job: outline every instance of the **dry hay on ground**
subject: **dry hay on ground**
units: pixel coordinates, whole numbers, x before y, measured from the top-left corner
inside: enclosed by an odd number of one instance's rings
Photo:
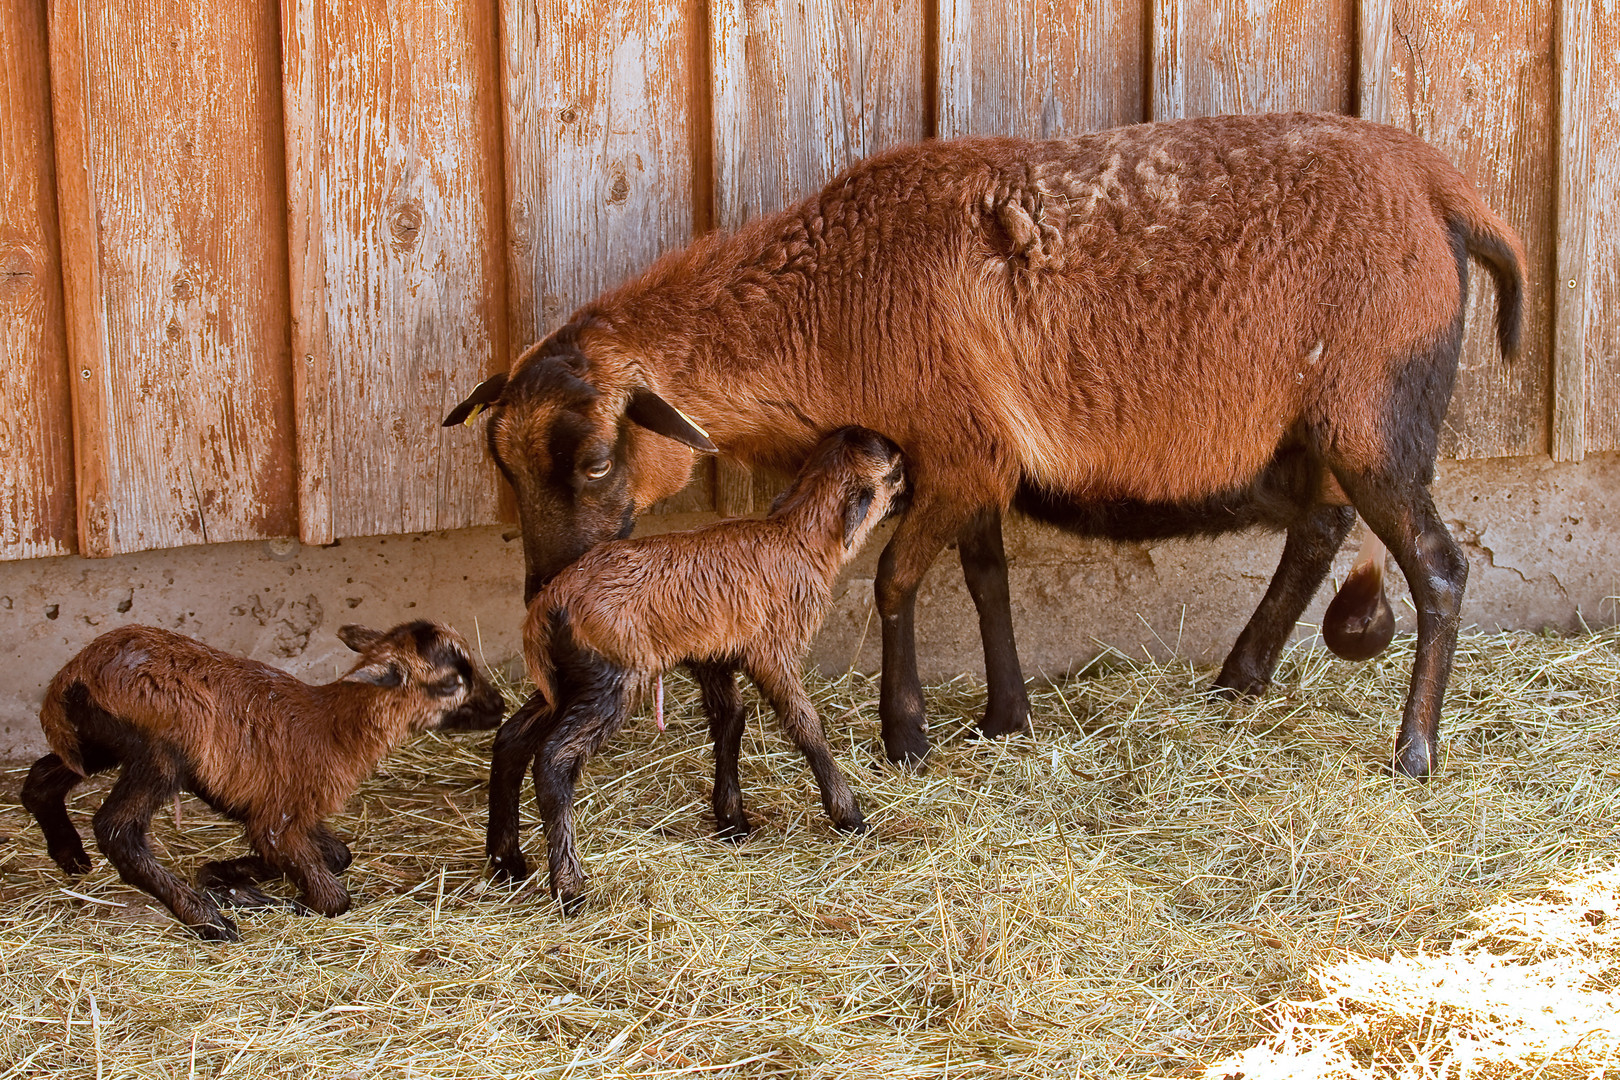
[[[736,848],[709,837],[710,750],[691,684],[674,683],[670,732],[637,718],[590,767],[580,792],[579,839],[593,881],[585,914],[568,921],[544,898],[542,876],[516,894],[484,882],[481,854],[487,737],[426,737],[390,759],[337,826],[354,840],[356,909],[335,922],[274,913],[243,917],[244,943],[222,947],[191,940],[101,864],[82,882],[64,881],[15,802],[0,804],[4,859],[0,924],[0,1076],[637,1076],[909,1077],[1231,1075],[1233,1054],[1267,1055],[1265,1076],[1312,1075],[1311,1054],[1341,1053],[1345,1075],[1457,1075],[1410,1065],[1467,1024],[1460,1004],[1403,1016],[1366,985],[1395,986],[1396,975],[1348,976],[1346,964],[1468,952],[1529,979],[1551,953],[1597,956],[1571,1008],[1614,1008],[1615,942],[1595,933],[1577,945],[1525,944],[1483,907],[1545,895],[1549,884],[1620,862],[1620,649],[1614,632],[1569,639],[1520,635],[1464,638],[1447,710],[1446,761],[1429,786],[1381,774],[1411,664],[1410,640],[1360,668],[1299,648],[1286,656],[1275,690],[1256,706],[1221,704],[1202,695],[1208,672],[1119,661],[1035,693],[1037,735],[985,745],[962,738],[983,691],[965,679],[929,691],[938,749],[921,776],[881,767],[873,682],[859,677],[814,684],[819,707],[873,828],[850,839],[829,828],[802,760],[758,714],[744,743],[743,782],[756,833]],[[157,834],[182,867],[240,850],[235,831],[189,801],[182,834],[166,819]],[[1585,1076],[1615,1065],[1613,1040],[1591,1038],[1544,1061],[1526,1049],[1519,1064],[1547,1076]],[[74,809],[83,832],[104,785],[88,787]],[[543,855],[530,807],[525,843],[534,863]],[[1424,978],[1404,967],[1403,999]]]

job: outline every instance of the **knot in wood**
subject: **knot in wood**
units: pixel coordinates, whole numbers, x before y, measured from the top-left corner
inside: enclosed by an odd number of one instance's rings
[[[407,202],[398,207],[391,217],[390,226],[393,238],[392,245],[395,251],[402,253],[412,250],[417,244],[424,221],[424,215],[419,205],[414,202]]]

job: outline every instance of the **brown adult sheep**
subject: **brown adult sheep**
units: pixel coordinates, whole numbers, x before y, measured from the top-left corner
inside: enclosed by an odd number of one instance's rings
[[[22,803],[38,820],[52,857],[70,876],[85,873],[92,864],[66,811],[65,796],[86,776],[120,766],[120,775],[93,820],[98,845],[125,881],[155,896],[201,938],[237,941],[238,930],[209,893],[229,894],[236,906],[271,903],[253,884],[285,873],[298,887],[301,906],[328,916],[343,914],[351,901],[338,875],[352,860],[347,846],[324,824],[389,750],[413,733],[436,727],[490,728],[504,713],[502,698],[473,664],[463,638],[447,627],[419,620],[382,632],[355,625],[341,627],[339,637],[361,656],[354,668],[336,682],[312,686],[268,665],[220,651],[156,626],[128,626],[99,636],[72,658],[50,682],[40,720],[52,752],[35,762],[21,790]],[[192,792],[222,814],[242,823],[254,856],[206,863],[199,873],[200,892],[157,863],[147,833],[152,815],[181,790]]]
[[[584,764],[622,724],[631,709],[668,670],[685,662],[699,679],[715,746],[714,814],[720,836],[737,839],[749,832],[737,772],[745,715],[733,676],[739,668],[757,685],[812,768],[827,815],[840,831],[864,830],[864,820],[849,784],[831,756],[821,724],[799,677],[799,662],[823,619],[837,574],[903,494],[904,473],[898,447],[874,432],[845,427],[816,446],[797,478],[765,519],[736,519],[685,532],[614,541],[596,547],[553,578],[531,604],[524,629],[524,656],[538,691],[497,734],[491,768],[488,850],[497,879],[522,879],[529,872],[518,843],[517,812],[522,776],[530,761],[547,840],[551,890],[568,908],[574,905],[586,881],[575,852],[572,797]]]
[[[884,640],[880,717],[890,759],[918,760],[928,748],[912,631],[915,588],[943,546],[956,539],[983,634],[990,696],[980,729],[991,736],[1025,728],[1029,709],[1014,645],[999,520],[1009,507],[1084,535],[1139,540],[1261,527],[1288,531],[1274,581],[1217,676],[1216,687],[1245,694],[1265,688],[1283,647],[1359,511],[1402,568],[1418,607],[1417,659],[1394,753],[1397,769],[1418,778],[1431,772],[1468,564],[1429,499],[1438,431],[1452,391],[1462,332],[1470,254],[1496,276],[1498,337],[1504,353],[1516,350],[1524,261],[1519,241],[1441,153],[1405,131],[1336,115],[1223,116],[1144,125],[1049,142],[977,137],[908,146],[861,161],[805,203],[665,256],[633,281],[592,301],[448,415],[452,424],[489,407],[488,447],[518,497],[530,595],[592,545],[627,531],[635,515],[687,483],[695,449],[716,450],[749,465],[791,470],[828,429],[858,423],[891,437],[906,453],[913,503],[881,557],[875,589]],[[1369,610],[1335,606],[1353,652],[1377,651]]]

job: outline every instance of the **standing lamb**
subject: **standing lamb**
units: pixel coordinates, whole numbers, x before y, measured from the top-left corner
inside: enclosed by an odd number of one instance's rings
[[[40,823],[51,856],[70,876],[85,873],[92,864],[66,811],[65,796],[86,776],[120,766],[120,775],[93,819],[97,844],[125,881],[152,894],[203,939],[239,940],[237,928],[208,893],[229,892],[240,907],[273,902],[252,885],[285,874],[299,887],[299,904],[329,917],[344,913],[351,899],[337,875],[352,861],[348,847],[324,824],[384,756],[411,734],[434,728],[492,728],[504,713],[502,698],[471,661],[465,642],[453,629],[419,620],[384,632],[347,624],[337,635],[361,657],[355,667],[334,683],[313,686],[260,662],[225,653],[181,635],[150,626],[127,626],[99,636],[69,661],[48,686],[40,720],[52,752],[35,762],[22,788],[21,801]],[[206,863],[199,872],[200,893],[156,862],[147,834],[154,813],[181,790],[190,792],[242,826],[255,856]]]
[[[1016,655],[1000,522],[1010,508],[1083,535],[1134,541],[1262,528],[1288,533],[1274,580],[1215,681],[1236,694],[1263,691],[1294,628],[1359,512],[1399,564],[1417,604],[1416,657],[1393,760],[1400,773],[1423,778],[1436,766],[1440,709],[1453,654],[1468,566],[1429,498],[1438,439],[1458,368],[1470,256],[1495,276],[1498,341],[1506,354],[1517,348],[1524,256],[1516,236],[1442,153],[1405,131],[1337,115],[1222,116],[1149,124],[1052,141],[981,138],[930,141],[868,157],[798,206],[698,240],[593,301],[449,413],[450,424],[488,408],[488,448],[517,495],[530,596],[556,572],[688,482],[695,448],[771,469],[793,469],[826,431],[856,423],[891,437],[906,454],[911,506],[880,558],[875,589],[884,647],[880,713],[889,758],[917,761],[929,748],[913,638],[916,589],[936,555],[956,540],[984,639],[989,696],[981,731],[994,736],[1027,727],[1030,706]],[[1356,655],[1381,648],[1375,605],[1333,608]]]
[[[754,681],[811,767],[828,817],[840,831],[862,831],[865,825],[854,794],[832,756],[799,674],[799,664],[826,612],[836,576],[903,494],[904,472],[898,447],[878,434],[854,427],[837,430],[815,447],[795,481],[764,519],[728,520],[687,532],[614,541],[594,548],[555,577],[531,603],[524,631],[524,657],[538,692],[502,729],[495,741],[491,771],[488,849],[497,878],[522,879],[528,870],[518,844],[517,807],[523,772],[530,761],[548,845],[551,891],[570,909],[586,881],[574,848],[572,796],[584,764],[623,723],[631,708],[669,669],[686,662],[698,676],[715,746],[714,814],[720,835],[737,838],[749,832],[736,769],[745,719],[733,675],[740,668]]]

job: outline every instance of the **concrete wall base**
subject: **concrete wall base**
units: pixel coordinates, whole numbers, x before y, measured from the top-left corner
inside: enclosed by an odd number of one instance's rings
[[[94,636],[120,624],[143,623],[167,627],[322,682],[345,670],[350,655],[334,634],[349,621],[383,627],[414,618],[440,619],[461,628],[492,666],[509,666],[517,656],[521,613],[522,552],[493,529],[358,539],[318,548],[281,540],[174,549],[96,560],[73,557],[0,564],[0,642],[12,658],[11,675],[0,687],[0,755],[15,758],[44,752],[36,713],[50,675]],[[1220,539],[1131,545],[1086,542],[1016,519],[1006,528],[1017,632],[1026,675],[1056,677],[1077,668],[1109,646],[1129,655],[1218,663],[1258,602],[1281,553],[1281,537],[1248,534]],[[1471,558],[1464,623],[1486,630],[1614,625],[1620,583],[1620,454],[1604,454],[1573,466],[1532,459],[1442,463],[1434,491],[1440,512]],[[918,600],[919,651],[926,679],[983,671],[976,617],[952,552],[931,571]],[[871,586],[881,535],[848,572],[810,660],[824,671],[877,670],[880,654]],[[651,518],[643,531],[685,528],[711,515]],[[1308,636],[1332,593],[1324,588],[1298,630]],[[1396,601],[1404,632],[1412,628],[1405,593]],[[1341,578],[1354,555],[1351,542],[1335,564]]]

